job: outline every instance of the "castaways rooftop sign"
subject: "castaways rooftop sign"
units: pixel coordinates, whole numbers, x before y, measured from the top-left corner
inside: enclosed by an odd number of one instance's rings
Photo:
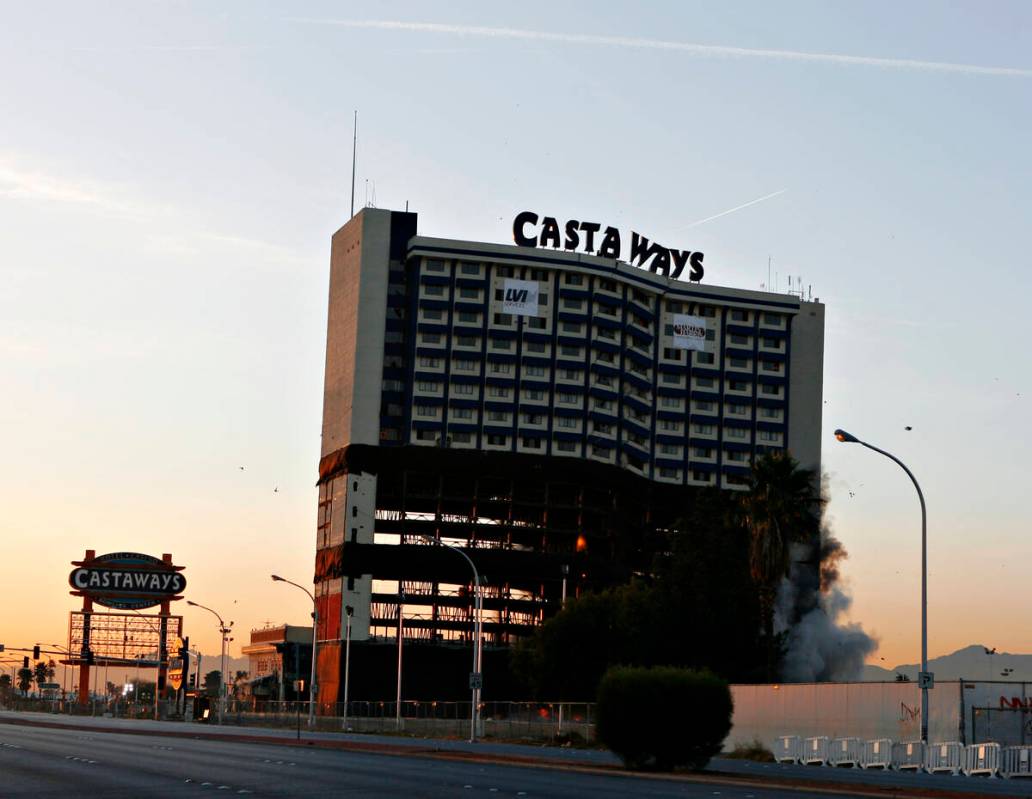
[[[186,588],[186,579],[181,573],[182,568],[160,559],[140,553],[123,552],[102,555],[76,563],[77,568],[72,571],[69,577],[69,584],[75,589],[74,594],[88,597],[102,606],[123,609],[138,609],[154,606],[164,601],[176,598]]]
[[[516,215],[513,224],[514,243],[523,247],[547,247],[575,252],[580,252],[620,260],[623,252],[620,230],[610,226],[603,229],[599,223],[569,220],[561,225],[556,218],[548,216],[542,217],[532,211],[524,211]],[[623,260],[656,273],[676,279],[681,277],[687,267],[689,281],[700,281],[704,274],[703,253],[667,248],[633,231],[630,238],[630,257]]]

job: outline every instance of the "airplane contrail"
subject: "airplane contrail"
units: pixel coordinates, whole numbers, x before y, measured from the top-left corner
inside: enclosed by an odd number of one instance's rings
[[[691,228],[735,212],[767,200],[784,193],[788,190],[782,189],[727,210],[712,216],[691,223],[686,227]]]
[[[684,52],[691,55],[707,57],[746,57],[773,60],[815,62],[849,65],[982,75],[1021,77],[1032,77],[1032,69],[1011,67],[984,66],[959,63],[825,53],[698,44],[678,41],[630,37],[583,34],[511,28],[403,21],[306,18],[291,17],[284,21],[355,28],[435,33],[492,38],[557,42],[573,44],[611,46],[636,49],[652,49]]]

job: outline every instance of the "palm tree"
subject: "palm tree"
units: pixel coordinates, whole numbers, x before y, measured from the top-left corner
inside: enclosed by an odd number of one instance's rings
[[[758,591],[768,655],[768,679],[775,679],[775,643],[773,625],[774,610],[778,589],[782,579],[788,576],[791,568],[791,543],[811,543],[818,537],[821,500],[814,471],[800,468],[797,461],[786,453],[766,453],[753,463],[748,492],[742,496],[741,506],[749,536],[749,559],[750,573]]]

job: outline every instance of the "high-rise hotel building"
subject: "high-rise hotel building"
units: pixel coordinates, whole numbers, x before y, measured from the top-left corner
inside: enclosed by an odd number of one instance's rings
[[[428,539],[461,546],[477,566],[485,585],[484,626],[487,645],[505,646],[555,612],[562,594],[619,583],[646,569],[663,534],[704,486],[741,491],[755,455],[786,449],[807,468],[820,468],[824,306],[790,295],[721,287],[672,279],[617,260],[573,252],[417,236],[415,214],[365,208],[334,234],[332,244],[315,580],[319,610],[321,701],[336,701],[348,620],[353,640],[395,638],[401,610],[405,638],[445,647],[470,638],[472,572],[465,560]],[[686,319],[694,342],[685,345]]]

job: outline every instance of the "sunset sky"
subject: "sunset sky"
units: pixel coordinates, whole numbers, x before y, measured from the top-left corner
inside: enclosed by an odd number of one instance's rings
[[[871,662],[893,665],[919,659],[919,508],[907,476],[885,458],[831,437],[838,426],[902,457],[922,483],[929,507],[929,647],[932,657],[977,642],[1009,652],[1032,652],[1024,610],[1032,600],[1027,500],[1032,392],[1027,358],[1032,155],[1032,7],[1023,2],[556,3],[240,2],[4,3],[0,43],[0,434],[0,641],[10,647],[67,639],[69,564],[86,550],[172,553],[189,580],[188,596],[236,621],[235,655],[254,626],[308,622],[309,602],[299,590],[269,580],[272,571],[305,585],[312,580],[330,236],[349,216],[352,113],[360,111],[356,204],[418,211],[420,234],[509,243],[513,214],[524,209],[635,229],[670,246],[706,252],[706,283],[755,289],[768,282],[768,258],[782,291],[800,278],[827,307],[824,432],[830,525],[850,553],[844,573],[854,600],[851,617],[882,642]],[[190,635],[207,657],[220,647],[213,618],[180,602]]]

